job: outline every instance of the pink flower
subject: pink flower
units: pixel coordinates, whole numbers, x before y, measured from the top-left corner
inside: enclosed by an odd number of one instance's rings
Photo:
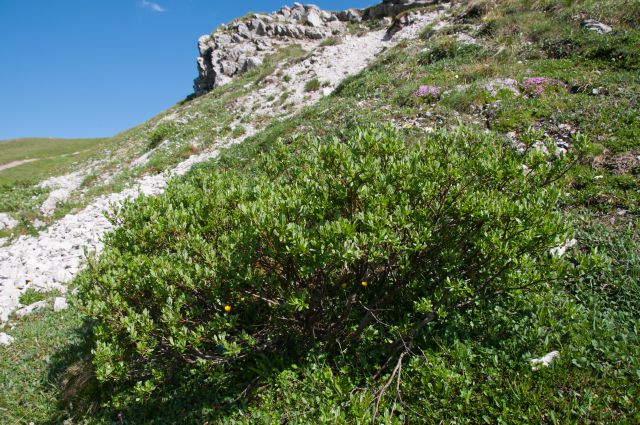
[[[420,97],[424,98],[424,97],[436,99],[440,96],[441,92],[441,88],[436,86],[426,85],[420,85],[413,95],[416,97]]]
[[[531,96],[539,96],[543,94],[548,88],[555,87],[566,87],[566,84],[563,82],[555,79],[544,77],[531,77],[526,79],[523,83],[523,88],[525,92]]]

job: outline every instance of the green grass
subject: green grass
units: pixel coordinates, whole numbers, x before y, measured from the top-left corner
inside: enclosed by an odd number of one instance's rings
[[[17,140],[0,141],[0,166],[9,164],[15,161],[32,160],[32,161],[8,169],[0,170],[0,192],[9,191],[12,186],[23,186],[27,184],[31,185],[52,176],[63,174],[73,171],[76,165],[82,163],[93,156],[108,144],[108,139],[15,139]],[[0,203],[0,211],[11,211],[6,204]]]
[[[321,86],[321,83],[318,78],[313,78],[305,83],[304,89],[306,92],[310,92],[319,90]]]
[[[29,305],[36,302],[53,298],[60,295],[60,291],[40,292],[36,291],[30,288],[26,291],[20,295],[19,302],[24,305]]]
[[[63,372],[77,360],[80,352],[76,349],[79,342],[84,339],[83,335],[81,317],[77,310],[71,309],[57,314],[50,310],[32,315],[17,321],[15,328],[5,331],[15,337],[15,342],[9,347],[0,347],[0,413],[3,424],[12,425],[32,422],[43,423],[61,423],[60,395],[59,390]]]

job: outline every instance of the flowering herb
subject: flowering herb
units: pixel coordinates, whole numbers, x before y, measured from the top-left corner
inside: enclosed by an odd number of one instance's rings
[[[551,88],[555,88],[566,87],[566,84],[563,82],[555,79],[544,77],[530,77],[525,80],[522,85],[525,93],[531,96],[539,96]]]
[[[420,85],[413,95],[416,97],[436,99],[440,96],[441,92],[441,88],[436,86],[428,85]]]

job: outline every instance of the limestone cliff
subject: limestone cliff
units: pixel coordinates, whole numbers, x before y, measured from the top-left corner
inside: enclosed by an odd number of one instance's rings
[[[268,14],[253,14],[235,21],[219,28],[211,34],[201,36],[198,41],[199,58],[197,58],[198,76],[194,82],[194,92],[198,96],[227,83],[235,76],[261,65],[266,56],[274,53],[281,47],[294,43],[304,44],[340,34],[348,30],[348,23],[364,20],[379,20],[395,16],[408,9],[437,3],[439,0],[385,0],[379,4],[366,9],[352,9],[336,12],[322,10],[314,5],[303,5],[295,2],[292,7],[285,6],[275,12]]]

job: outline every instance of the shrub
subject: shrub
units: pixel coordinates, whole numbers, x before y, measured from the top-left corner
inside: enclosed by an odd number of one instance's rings
[[[428,65],[439,61],[446,60],[466,58],[478,57],[485,53],[479,46],[459,42],[453,38],[444,36],[433,40],[428,43],[428,47],[417,55],[417,62],[421,65]]]
[[[169,122],[165,122],[157,125],[151,133],[149,137],[149,141],[147,146],[149,150],[153,149],[160,145],[163,142],[173,135],[176,129],[174,124]]]
[[[345,139],[305,140],[295,136],[289,143],[279,142],[271,153],[261,157],[256,173],[214,172],[201,168],[182,181],[173,181],[163,195],[125,204],[110,219],[120,226],[106,238],[104,252],[79,279],[80,295],[85,311],[95,320],[94,362],[99,380],[129,388],[136,397],[148,396],[163,381],[195,367],[207,368],[214,386],[228,385],[230,373],[252,382],[261,373],[260,358],[278,365],[278,358],[300,356],[316,344],[324,344],[326,352],[365,353],[380,359],[390,358],[419,339],[433,321],[446,321],[448,315],[514,292],[526,291],[557,280],[561,261],[548,255],[549,249],[565,240],[567,230],[555,207],[562,192],[554,185],[566,164],[533,148],[521,155],[492,136],[462,130],[452,133],[437,133],[418,144],[407,145],[399,133],[390,128],[360,130]]]

